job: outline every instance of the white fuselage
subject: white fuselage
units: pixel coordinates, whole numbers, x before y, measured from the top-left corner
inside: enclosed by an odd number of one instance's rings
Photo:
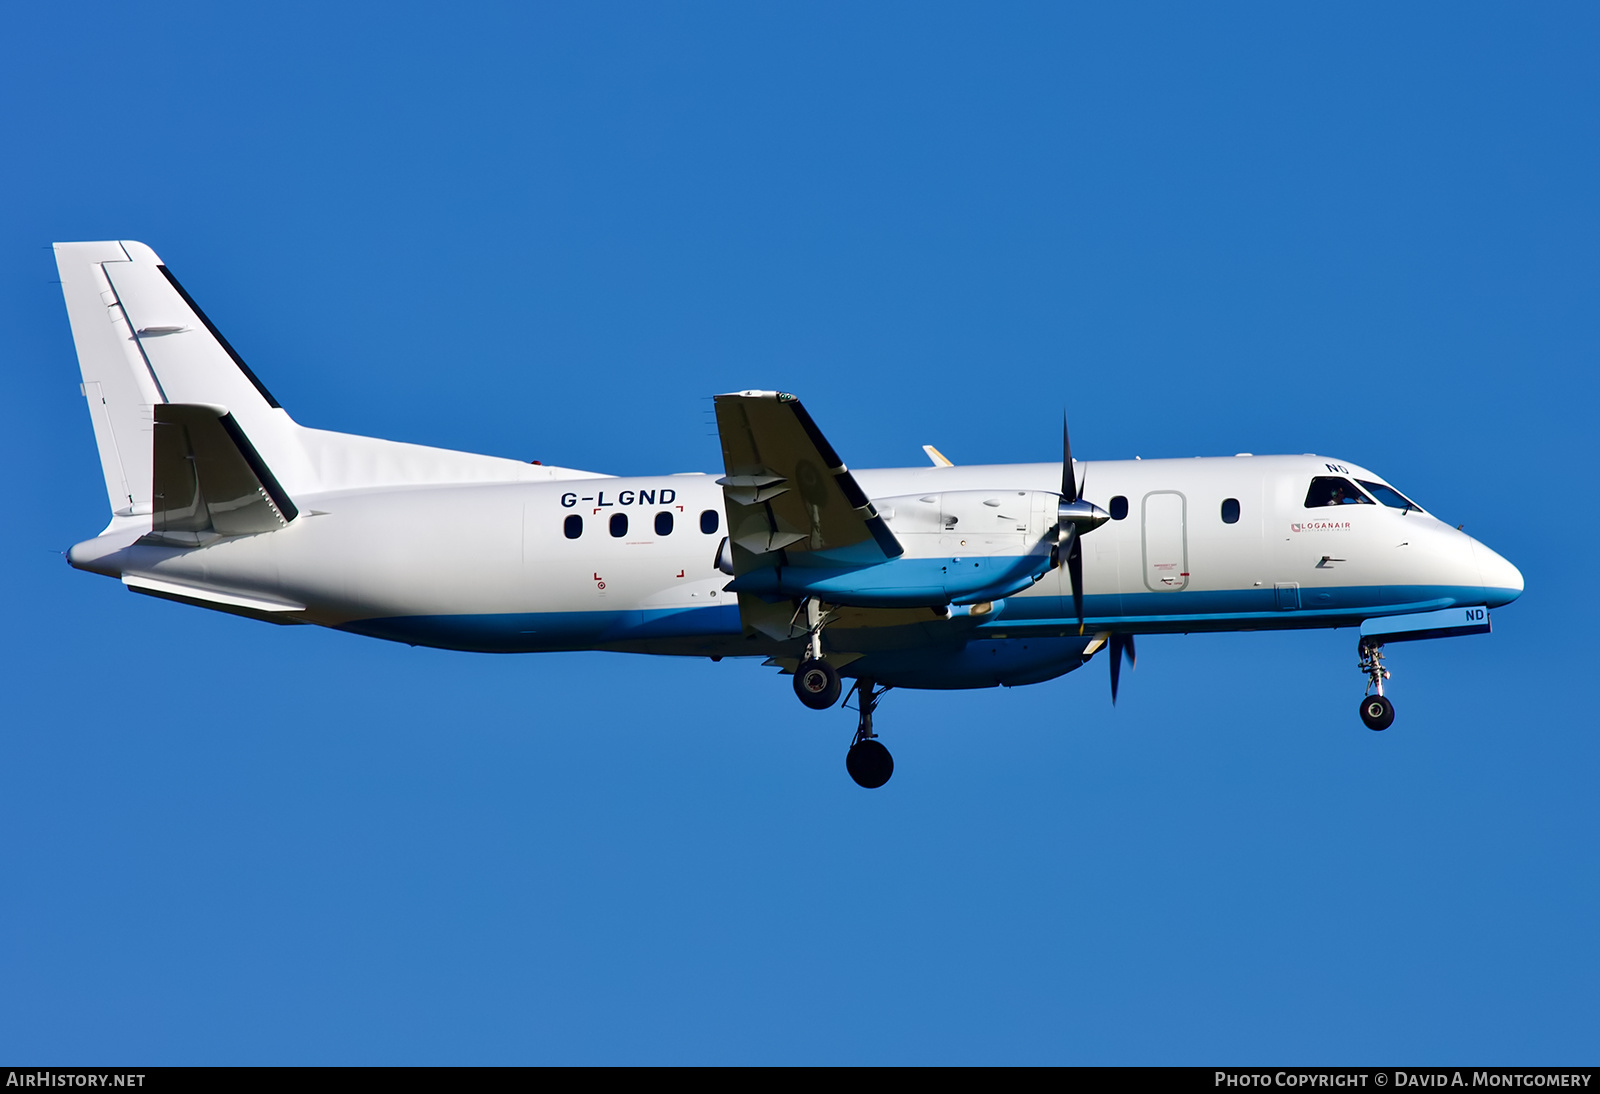
[[[716,558],[725,530],[721,489],[711,476],[694,474],[345,491],[300,498],[301,518],[279,531],[182,549],[136,542],[138,526],[81,544],[71,553],[74,565],[125,578],[135,587],[207,604],[208,596],[233,597],[246,615],[325,625],[420,645],[505,652],[602,648],[696,655],[785,655],[795,643],[744,625]],[[1371,503],[1306,508],[1307,487],[1317,475],[1378,479],[1355,465],[1311,455],[1091,462],[1090,495],[1117,517],[1084,537],[1085,626],[1081,630],[1058,568],[980,617],[858,609],[828,633],[840,653],[988,641],[1063,638],[1109,630],[1131,633],[1352,625],[1366,618],[1468,604],[1501,605],[1521,592],[1521,575],[1499,555],[1426,513]],[[1047,551],[1052,517],[1026,511],[1002,528],[932,517],[945,494],[993,493],[997,515],[1025,492],[1049,493],[1060,472],[1054,464],[860,470],[855,475],[879,508],[912,559],[946,560],[956,566],[987,556]]]
[[[716,397],[726,474],[621,478],[302,427],[289,416],[149,246],[126,240],[56,244],[56,259],[112,517],[105,532],[68,552],[73,566],[117,577],[135,591],[281,623],[312,623],[424,646],[502,652],[595,649],[688,655],[764,655],[787,667],[808,650],[862,680],[907,687],[967,687],[1036,682],[1074,669],[1102,643],[1148,632],[1337,626],[1461,605],[1497,606],[1519,595],[1522,576],[1500,556],[1423,512],[1364,469],[1314,455],[1079,463],[1069,485],[1059,464],[1033,464],[849,471],[793,394],[751,391]],[[1082,619],[1069,579],[1081,560]]]

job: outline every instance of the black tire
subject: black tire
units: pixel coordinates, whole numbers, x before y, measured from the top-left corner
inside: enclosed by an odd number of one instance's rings
[[[838,701],[841,691],[840,678],[836,669],[824,660],[808,659],[801,662],[794,673],[794,689],[803,704],[814,710],[828,709]]]
[[[1385,697],[1378,695],[1370,695],[1363,698],[1360,709],[1361,720],[1371,731],[1385,731],[1394,721],[1395,711],[1392,703]]]
[[[872,789],[879,788],[889,780],[893,773],[894,766],[892,757],[888,749],[876,740],[869,739],[858,742],[849,749],[846,760],[847,770],[854,781],[863,788]]]

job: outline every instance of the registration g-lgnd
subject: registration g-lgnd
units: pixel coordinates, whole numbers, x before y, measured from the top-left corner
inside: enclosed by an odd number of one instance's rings
[[[835,705],[849,679],[859,717],[846,768],[865,787],[887,782],[893,763],[873,729],[873,712],[886,689],[1011,687],[1054,679],[1105,653],[1113,696],[1138,634],[1357,626],[1366,688],[1359,714],[1372,730],[1391,725],[1384,643],[1488,632],[1488,609],[1513,601],[1524,587],[1518,570],[1486,546],[1434,517],[1375,472],[1345,460],[1314,455],[1076,462],[1064,435],[1061,463],[956,467],[929,446],[930,467],[850,471],[795,395],[751,390],[716,397],[723,473],[625,478],[301,427],[278,403],[151,250],[139,242],[58,243],[56,256],[112,513],[104,532],[71,548],[71,565],[116,578],[136,592],[278,623],[316,624],[394,641],[469,651],[611,650],[663,655],[760,658],[791,676],[800,701],[817,710]]]

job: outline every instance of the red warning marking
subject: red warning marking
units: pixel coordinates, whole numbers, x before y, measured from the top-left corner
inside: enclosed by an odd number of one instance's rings
[[[676,576],[679,578],[683,578],[685,575],[685,571],[680,570]]]

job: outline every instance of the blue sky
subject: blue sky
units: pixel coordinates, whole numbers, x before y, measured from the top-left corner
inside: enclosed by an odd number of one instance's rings
[[[10,601],[0,673],[9,700],[0,733],[0,1058],[39,1063],[1580,1063],[1596,1058],[1600,904],[1592,632],[1575,562],[1598,532],[1590,500],[1600,252],[1600,17],[1587,5],[1228,6],[684,5],[397,6],[18,8],[1,43],[0,307],[17,404],[0,439]],[[842,771],[852,716],[805,711],[772,669],[599,654],[497,657],[412,649],[309,628],[276,628],[135,596],[63,564],[59,552],[104,526],[104,494],[48,243],[133,238],[153,245],[288,410],[305,424],[620,473],[718,469],[710,395],[749,387],[795,390],[852,466],[915,465],[926,442],[964,463],[1055,459],[1064,405],[1080,459],[1315,451],[1368,465],[1520,566],[1529,591],[1495,616],[1495,634],[1395,648],[1392,731],[1362,729],[1352,631],[1146,638],[1113,712],[1101,660],[1059,681],[1016,690],[890,694],[878,719],[898,766],[888,788],[864,793]]]

